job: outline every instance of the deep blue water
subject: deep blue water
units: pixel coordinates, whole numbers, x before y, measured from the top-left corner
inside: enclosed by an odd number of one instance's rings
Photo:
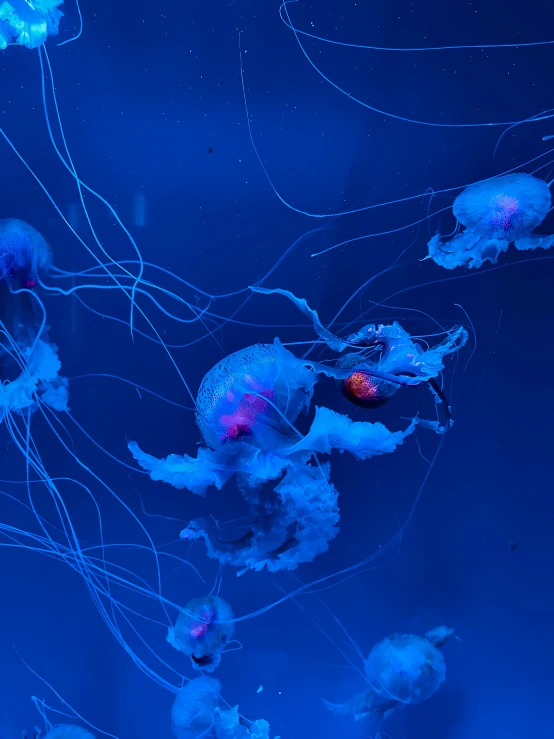
[[[365,689],[360,658],[345,631],[365,656],[376,642],[394,632],[422,633],[444,623],[460,638],[445,645],[447,680],[431,700],[398,712],[382,728],[394,739],[547,739],[553,736],[554,512],[552,462],[554,263],[548,251],[502,254],[497,267],[446,272],[425,257],[428,237],[453,230],[452,200],[466,184],[516,168],[550,180],[552,119],[508,129],[495,154],[495,144],[506,127],[485,124],[524,120],[551,108],[554,45],[415,51],[406,48],[548,41],[554,37],[554,10],[539,0],[519,4],[477,0],[459,5],[433,0],[374,4],[351,0],[290,3],[293,24],[310,33],[351,44],[394,47],[391,51],[360,49],[299,37],[316,71],[279,15],[279,2],[244,0],[222,3],[82,2],[83,34],[71,44],[56,46],[80,25],[74,0],[67,0],[59,36],[46,42],[67,143],[80,178],[110,202],[135,238],[144,261],[159,265],[196,287],[189,288],[160,273],[149,273],[161,285],[203,306],[200,290],[214,295],[241,289],[261,279],[299,237],[306,234],[266,283],[304,297],[327,324],[362,283],[377,277],[348,307],[339,321],[398,320],[415,336],[461,322],[470,330],[470,343],[447,366],[444,378],[455,422],[428,472],[441,439],[421,429],[393,454],[362,462],[341,454],[332,457],[332,479],[339,492],[341,530],[328,552],[290,574],[245,573],[224,567],[221,593],[239,618],[263,610],[299,586],[347,569],[387,543],[420,499],[402,540],[352,577],[340,577],[235,625],[243,649],[225,655],[217,672],[226,699],[250,717],[268,719],[272,737],[369,737],[361,722],[327,713],[321,698],[340,703]],[[77,297],[50,296],[38,288],[70,387],[71,416],[54,433],[39,412],[32,417],[33,441],[58,488],[82,547],[99,546],[98,510],[104,538],[106,557],[157,587],[154,560],[134,513],[160,550],[186,559],[199,571],[161,555],[163,596],[180,604],[211,590],[219,570],[203,549],[177,540],[187,521],[211,514],[222,523],[244,515],[247,509],[233,482],[203,499],[154,481],[138,471],[125,444],[134,438],[153,455],[195,454],[200,437],[192,414],[135,388],[148,388],[179,404],[192,404],[177,367],[194,394],[207,371],[224,356],[256,342],[306,342],[315,338],[310,324],[284,299],[255,296],[237,313],[242,297],[213,301],[211,312],[232,322],[179,323],[142,296],[138,300],[166,344],[188,344],[168,351],[129,330],[129,302],[120,292],[85,289]],[[71,714],[120,739],[170,738],[172,693],[144,674],[103,622],[79,574],[5,527],[40,531],[28,508],[28,486],[39,514],[55,524],[57,514],[46,484],[27,481],[26,459],[4,423],[0,430],[1,487],[0,726],[9,739],[41,722],[30,696]],[[0,53],[0,126],[88,244],[91,240],[75,183],[55,154],[45,125],[38,51],[12,47]],[[56,267],[76,272],[94,265],[17,155],[0,139],[1,217],[26,219],[51,243]],[[194,675],[185,657],[168,646],[158,604],[115,586],[112,596],[131,610],[117,616],[128,650],[175,687]],[[355,410],[328,380],[319,382],[315,401],[359,420],[379,420],[396,430],[418,412],[428,417],[433,403],[424,390],[403,390],[378,411]],[[136,258],[128,240],[105,207],[89,197],[85,200],[105,250],[118,262]],[[239,33],[251,133],[265,172],[250,140],[241,80]],[[161,306],[188,320],[191,312],[162,297]],[[145,206],[144,225],[137,225],[137,197]],[[540,231],[554,233],[552,213]]]

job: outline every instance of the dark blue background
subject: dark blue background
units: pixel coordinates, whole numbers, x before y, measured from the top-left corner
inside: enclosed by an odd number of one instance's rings
[[[396,739],[540,738],[552,736],[553,572],[552,380],[553,263],[548,253],[503,255],[500,268],[450,274],[423,258],[429,234],[453,228],[450,212],[394,234],[361,240],[313,259],[309,254],[355,237],[401,228],[426,216],[429,196],[340,218],[316,219],[291,211],[278,200],[258,163],[249,138],[240,78],[239,30],[242,36],[245,81],[255,144],[279,194],[298,210],[325,215],[469,183],[517,166],[546,151],[554,123],[545,122],[513,128],[492,156],[501,127],[443,128],[402,122],[364,109],[325,82],[305,60],[291,31],[279,19],[278,2],[245,0],[223,3],[83,2],[83,37],[61,48],[48,42],[67,140],[80,176],[110,200],[126,223],[132,224],[134,197],[145,195],[147,226],[131,228],[144,256],[213,294],[241,288],[260,278],[303,232],[323,228],[303,241],[267,283],[301,294],[329,322],[352,292],[411,246],[398,268],[377,279],[347,311],[344,320],[355,320],[375,300],[388,302],[372,318],[399,318],[413,334],[433,331],[433,322],[400,308],[417,309],[449,324],[471,317],[478,337],[474,355],[469,346],[447,372],[456,423],[438,457],[402,545],[375,562],[378,566],[320,594],[365,655],[380,638],[396,631],[422,632],[445,622],[461,639],[446,646],[447,682],[432,700],[395,717],[385,728]],[[33,694],[60,708],[53,694],[24,666],[13,649],[88,721],[122,739],[169,738],[171,695],[142,675],[103,625],[80,579],[63,564],[26,550],[7,548],[0,550],[0,724],[10,738],[39,720],[29,698]],[[357,50],[304,40],[306,50],[328,78],[368,104],[398,116],[448,124],[522,120],[552,106],[553,46],[425,52]],[[280,737],[363,737],[362,725],[327,714],[320,697],[339,702],[364,689],[364,682],[333,644],[344,640],[336,623],[315,596],[305,595],[236,626],[243,650],[225,656],[219,672],[226,698],[250,716],[267,718]],[[401,47],[540,41],[552,37],[554,11],[543,2],[410,2],[372,3],[328,0],[289,6],[296,26],[343,42]],[[348,457],[333,458],[333,479],[340,493],[341,531],[328,553],[294,573],[306,583],[359,561],[387,541],[410,510],[427,469],[413,437],[393,455],[361,464]],[[133,343],[125,326],[92,315],[72,298],[48,298],[49,323],[68,376],[107,371],[186,404],[190,400],[164,352],[141,338]],[[72,381],[70,403],[74,416],[107,451],[130,464],[125,438],[134,438],[152,454],[194,453],[198,435],[192,416],[115,380],[92,378]],[[0,123],[66,213],[77,200],[76,188],[53,154],[44,123],[37,52],[10,48],[0,56]],[[77,454],[141,516],[158,544],[175,539],[184,522],[209,512],[223,520],[245,513],[233,486],[202,501],[136,474],[110,460],[69,423]],[[284,300],[254,298],[238,317],[253,326],[227,324],[216,336],[173,353],[193,391],[207,370],[224,355],[257,341],[312,339],[312,332]],[[4,143],[0,147],[1,216],[27,219],[51,242],[58,267],[78,270],[92,264],[18,160]],[[72,463],[37,418],[33,432],[49,471],[87,481],[102,508],[108,541],[147,544],[138,527],[106,491]],[[221,593],[241,617],[276,600],[298,583],[288,575],[248,574],[239,579],[225,569]],[[210,589],[218,571],[198,546],[190,552],[180,544],[165,550],[190,558],[207,582],[205,587],[187,567],[164,560],[164,593],[180,604]],[[98,529],[90,499],[75,486],[59,484],[83,542],[97,541]],[[400,417],[432,409],[423,391],[405,391],[372,417],[400,429]],[[166,644],[164,628],[138,619],[141,635],[163,660],[190,675],[186,662]],[[101,207],[90,205],[107,249],[119,259],[133,258],[132,250]],[[25,480],[24,463],[4,428],[0,449],[2,480]],[[167,341],[181,344],[201,336],[199,328],[179,326],[148,309]],[[113,556],[154,583],[152,557],[128,548]],[[96,309],[127,319],[127,304],[113,295],[83,295]],[[1,498],[2,522],[26,528],[33,522],[19,505]],[[321,381],[316,400],[344,412],[353,412],[331,384]],[[176,679],[128,632],[130,646],[170,681]],[[69,1],[60,39],[77,27],[76,9]],[[423,454],[432,457],[438,439],[418,434]],[[450,206],[455,193],[434,197],[430,211]],[[238,304],[218,300],[213,310],[227,317]],[[36,492],[45,514],[52,513],[45,489]],[[1,489],[22,499],[21,486],[5,484]],[[178,519],[145,518],[139,500],[148,512]],[[554,231],[550,216],[542,228]]]

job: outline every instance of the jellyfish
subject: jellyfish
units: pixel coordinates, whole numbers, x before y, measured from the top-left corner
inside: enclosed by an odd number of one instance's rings
[[[89,731],[78,726],[66,724],[60,724],[51,727],[47,734],[45,735],[44,739],[95,739],[95,736]]]
[[[370,688],[344,704],[334,704],[324,701],[327,708],[334,713],[342,715],[352,714],[356,720],[371,718],[376,729],[401,705],[417,704],[429,699],[434,695],[445,680],[446,668],[444,657],[440,650],[454,633],[452,629],[445,626],[440,626],[428,632],[424,637],[412,634],[394,634],[377,643],[370,652],[364,666],[365,675]]]
[[[27,223],[14,219],[0,220],[0,266],[1,270],[0,299],[2,314],[0,322],[0,374],[2,381],[0,389],[0,421],[9,413],[35,409],[40,401],[54,410],[67,410],[68,381],[60,375],[61,364],[59,359],[57,346],[48,340],[44,310],[39,298],[32,291],[39,281],[41,275],[51,266],[51,250],[42,235]]]
[[[392,431],[379,422],[355,421],[326,407],[316,407],[314,419],[307,433],[302,435],[295,424],[301,413],[310,409],[315,384],[321,375],[338,380],[350,377],[351,370],[296,357],[276,339],[273,344],[257,344],[231,354],[216,365],[203,379],[196,398],[196,420],[204,441],[195,458],[173,454],[164,459],[158,459],[142,451],[136,442],[130,442],[129,448],[138,463],[155,479],[203,496],[209,487],[220,489],[232,476],[249,507],[253,523],[234,541],[222,537],[218,529],[204,519],[192,521],[180,534],[185,541],[203,540],[211,558],[238,568],[238,573],[266,568],[270,571],[290,570],[324,552],[338,532],[338,494],[330,479],[330,463],[319,458],[336,450],[349,453],[361,460],[394,451],[419,423],[439,431],[440,425],[414,418],[404,430]],[[414,344],[398,324],[393,324],[385,368],[367,363],[361,355],[357,371],[395,385],[415,385],[436,375],[443,369],[442,358],[460,347],[468,337],[463,329],[456,329],[437,347],[426,351]],[[316,314],[299,300],[311,316],[317,331],[335,350],[350,345],[322,327]],[[385,327],[366,327],[366,334],[386,335]]]
[[[264,719],[252,721],[239,714],[237,706],[230,708],[222,708],[221,685],[219,681],[211,677],[203,676],[194,679],[184,685],[176,697],[171,712],[173,734],[178,739],[199,739],[203,736],[207,739],[267,739],[269,735],[269,725]]]
[[[295,569],[299,563],[312,561],[315,556],[327,550],[329,542],[336,536],[339,517],[336,491],[330,480],[330,465],[317,459],[316,452],[327,453],[334,449],[349,451],[360,459],[393,451],[416,426],[414,421],[403,431],[391,432],[381,424],[355,422],[329,409],[318,408],[309,433],[303,437],[294,424],[301,412],[308,409],[318,375],[313,364],[297,358],[276,340],[274,344],[250,346],[225,358],[203,378],[196,400],[196,419],[206,445],[199,449],[197,457],[171,455],[165,459],[158,459],[142,451],[134,441],[129,444],[130,451],[152,478],[204,496],[208,487],[220,488],[235,474],[240,491],[250,507],[253,522],[244,535],[233,541],[224,541],[205,520],[192,521],[180,535],[187,540],[204,539],[209,557],[240,568],[239,575],[248,569]]]
[[[59,7],[63,4],[63,0],[11,0],[0,0],[0,51],[13,44],[23,46],[32,49],[37,48],[43,44],[49,36],[57,34],[60,20],[63,14]]]
[[[336,361],[334,370],[319,365],[320,371],[334,377],[343,396],[357,406],[368,409],[379,409],[403,386],[413,386],[425,382],[444,411],[445,423],[434,427],[438,431],[447,431],[451,424],[450,407],[442,389],[436,379],[444,368],[444,358],[460,349],[467,341],[467,331],[462,327],[456,327],[449,331],[443,341],[432,347],[419,345],[396,321],[388,325],[367,325],[344,339],[337,336],[322,325],[317,312],[311,309],[304,300],[298,298],[287,290],[252,287],[251,291],[267,295],[277,294],[286,297],[310,319],[316,332],[326,345],[335,351],[344,352]],[[419,422],[428,427],[429,422]]]
[[[554,235],[538,235],[531,232],[543,222],[551,206],[551,195],[548,183],[531,175],[521,173],[501,176],[468,186],[456,199],[453,206],[453,213],[464,229],[448,242],[437,234],[428,243],[429,257],[445,269],[453,269],[457,267],[478,268],[486,261],[496,263],[499,256],[512,244],[519,250],[548,249],[554,244]]]
[[[172,646],[190,657],[193,667],[204,672],[212,672],[220,665],[222,652],[231,640],[234,632],[234,612],[228,603],[219,597],[210,595],[191,600],[178,616],[175,626],[169,629],[167,640]]]
[[[26,222],[16,219],[0,219],[0,267],[3,279],[9,278],[20,287],[31,288],[36,286],[40,275],[46,272],[51,266],[52,258],[50,247],[42,235],[34,228]]]

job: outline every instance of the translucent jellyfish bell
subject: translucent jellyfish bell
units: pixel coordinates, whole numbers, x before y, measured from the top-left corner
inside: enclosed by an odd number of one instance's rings
[[[196,403],[196,420],[206,443],[214,449],[231,440],[249,439],[259,449],[273,449],[282,445],[291,432],[286,421],[293,423],[302,411],[308,407],[316,380],[314,373],[299,363],[283,362],[284,350],[277,344],[257,344],[230,355],[222,360],[206,374],[199,388]]]
[[[206,596],[191,600],[178,617],[174,627],[169,628],[167,641],[178,650],[191,657],[193,668],[209,672],[214,671],[221,662],[221,654],[232,638],[234,631],[234,612],[227,602],[216,596]]]
[[[51,265],[52,259],[50,247],[41,234],[26,222],[16,219],[0,219],[0,276],[4,279],[11,278],[19,282],[19,286],[28,288],[33,287],[37,284],[39,274],[48,270]]]
[[[173,733],[176,739],[252,739],[269,739],[270,726],[267,721],[260,719],[252,721],[241,715],[238,710],[238,706],[230,708],[223,707],[220,695],[221,685],[218,680],[210,677],[203,676],[186,683],[176,697],[171,711]]]
[[[60,20],[63,14],[59,7],[63,4],[63,0],[22,0],[0,0],[0,50],[12,44],[24,46],[30,49],[36,48],[44,44],[48,36],[57,34]]]
[[[436,234],[428,243],[429,257],[445,269],[453,269],[457,267],[478,268],[486,261],[496,263],[499,255],[513,243],[518,250],[529,250],[537,248],[550,248],[554,243],[554,236],[543,236],[530,233],[543,222],[551,206],[551,196],[549,186],[544,180],[522,173],[497,177],[468,186],[456,199],[453,206],[453,213],[464,229],[448,242]]]
[[[202,736],[209,737],[213,736],[211,730],[214,724],[216,710],[219,703],[221,686],[218,680],[203,676],[195,679],[185,684],[176,697],[171,710],[172,728],[174,736],[178,739],[196,739]]]
[[[446,668],[443,654],[427,638],[411,634],[394,634],[384,639],[373,647],[365,663],[365,672],[374,692],[388,699],[393,699],[404,704],[417,704],[432,697],[445,680]]]

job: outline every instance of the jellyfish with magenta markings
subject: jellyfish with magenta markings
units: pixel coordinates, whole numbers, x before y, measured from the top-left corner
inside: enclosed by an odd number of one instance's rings
[[[478,268],[488,261],[495,264],[500,254],[506,252],[511,243],[520,251],[550,248],[554,243],[554,235],[543,235],[532,233],[543,221],[550,209],[552,202],[549,183],[526,173],[517,173],[497,177],[468,186],[456,199],[453,206],[453,213],[462,228],[450,241],[436,234],[428,243],[429,257],[439,265],[447,269],[453,269],[457,267]]]
[[[221,697],[221,683],[212,677],[202,676],[187,682],[176,696],[171,710],[172,730],[176,739],[199,739],[203,736],[207,739],[268,739],[270,726],[264,719],[251,720],[239,714],[238,707],[226,707]]]
[[[454,630],[443,625],[428,632],[424,637],[412,634],[393,634],[378,642],[371,650],[364,664],[364,672],[369,688],[343,704],[335,704],[324,700],[325,706],[332,712],[338,715],[352,715],[355,720],[367,720],[371,725],[371,730],[378,731],[383,722],[399,707],[426,701],[434,695],[446,679],[446,665],[441,649],[453,634]]]
[[[2,382],[0,393],[0,420],[12,414],[35,410],[41,402],[58,411],[67,409],[68,391],[68,381],[59,374],[61,367],[56,345],[49,341],[44,307],[40,299],[33,290],[41,276],[51,266],[51,250],[42,235],[27,223],[14,219],[0,220],[0,267],[2,271],[0,286],[1,333],[0,344],[0,375]]]
[[[325,552],[337,533],[339,519],[338,494],[330,479],[330,462],[320,458],[336,450],[362,460],[394,451],[418,424],[442,433],[447,429],[438,423],[415,418],[402,430],[392,431],[379,422],[355,421],[326,407],[317,407],[309,430],[303,435],[295,425],[300,415],[310,409],[315,384],[321,375],[340,381],[352,376],[352,369],[330,365],[295,356],[276,339],[273,344],[257,344],[229,355],[208,372],[201,383],[196,400],[196,420],[204,440],[195,457],[173,454],[162,460],[142,451],[135,441],[128,446],[139,464],[154,479],[203,496],[210,487],[221,489],[233,476],[254,520],[242,536],[234,540],[223,539],[218,529],[204,519],[193,521],[180,533],[184,541],[203,540],[211,558],[238,568],[238,573],[266,568],[270,571],[291,570]],[[360,357],[356,370],[372,378],[398,386],[414,386],[437,376],[443,367],[442,358],[462,347],[468,337],[465,329],[453,329],[442,344],[426,351],[418,346],[416,352],[408,334],[402,334],[403,342],[390,348],[389,359],[384,369]],[[304,302],[286,294],[311,316],[316,330],[330,347],[339,351],[349,345],[323,328],[315,313]],[[257,289],[258,292],[285,292]]]
[[[196,598],[189,602],[180,613],[174,626],[169,629],[167,640],[174,648],[190,657],[193,668],[205,672],[213,672],[219,665],[221,661],[221,655],[232,639],[234,631],[234,613],[229,604],[218,596],[210,596]]]

